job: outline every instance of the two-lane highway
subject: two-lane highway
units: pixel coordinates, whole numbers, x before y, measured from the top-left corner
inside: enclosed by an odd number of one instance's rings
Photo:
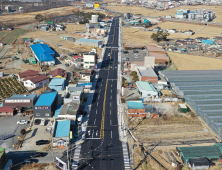
[[[117,82],[118,60],[118,49],[119,27],[119,18],[114,18],[111,26],[110,33],[103,59],[99,73],[99,77],[97,83],[89,117],[88,126],[86,132],[86,139],[82,145],[81,144],[80,159],[78,169],[91,170],[113,170],[111,169],[120,170],[124,170],[124,163],[122,149],[122,143],[119,139],[118,125],[117,116]]]

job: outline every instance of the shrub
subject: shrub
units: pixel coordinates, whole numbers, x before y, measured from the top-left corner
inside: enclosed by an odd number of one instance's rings
[[[163,114],[162,117],[163,120],[167,120],[167,115],[165,114]]]

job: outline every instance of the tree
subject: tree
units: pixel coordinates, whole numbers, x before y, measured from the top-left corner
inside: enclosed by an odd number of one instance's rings
[[[19,132],[23,135],[27,132],[25,131],[27,130],[23,129]]]
[[[158,31],[157,33],[153,33],[151,36],[151,38],[155,41],[160,42],[158,41],[162,40],[166,41],[168,36],[171,35],[169,33],[165,33],[162,31]]]
[[[44,20],[44,18],[41,14],[37,14],[35,17],[35,19],[39,21],[39,22]]]
[[[133,76],[138,74],[137,73],[136,71],[132,71],[132,74]]]
[[[134,82],[138,81],[139,80],[137,75],[134,75],[133,78]]]

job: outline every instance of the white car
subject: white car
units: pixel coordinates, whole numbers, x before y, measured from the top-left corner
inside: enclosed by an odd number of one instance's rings
[[[41,120],[40,126],[41,125],[45,126],[45,119],[43,117]]]
[[[110,54],[109,52],[108,56],[112,55]]]
[[[21,120],[16,123],[18,124],[25,124],[29,123],[25,120]]]

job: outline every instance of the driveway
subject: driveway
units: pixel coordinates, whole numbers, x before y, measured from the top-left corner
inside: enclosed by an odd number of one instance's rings
[[[22,129],[26,129],[27,125],[17,125],[17,121],[22,120],[28,120],[28,116],[22,117],[18,116],[20,115],[16,115],[12,117],[0,117],[0,137],[2,137],[9,134],[13,133],[16,129],[15,136],[5,140],[1,140],[0,143],[0,148],[5,148],[7,153],[9,151],[13,151],[15,150],[12,146],[14,143],[15,145],[18,140],[18,136],[20,136],[20,132]],[[17,128],[18,126],[18,130]]]

